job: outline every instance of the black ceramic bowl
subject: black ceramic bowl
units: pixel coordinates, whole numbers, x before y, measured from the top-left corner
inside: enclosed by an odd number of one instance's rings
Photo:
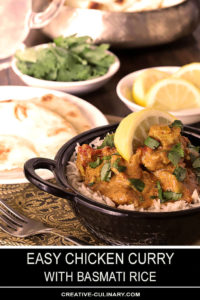
[[[77,136],[65,144],[58,152],[54,160],[42,158],[34,158],[26,162],[24,168],[27,179],[40,189],[54,195],[68,200],[75,214],[90,232],[108,244],[123,245],[189,245],[195,243],[200,237],[200,207],[170,212],[142,212],[117,209],[96,202],[86,197],[81,194],[71,186],[66,175],[66,166],[75,150],[77,144],[89,143],[97,137],[103,137],[109,132],[115,131],[117,125],[107,125],[83,133]],[[56,180],[57,184],[53,184],[41,178],[36,174],[35,170],[40,168],[47,169],[53,172]],[[199,138],[192,132],[188,133],[188,127],[185,134],[190,140],[192,144],[199,145]]]

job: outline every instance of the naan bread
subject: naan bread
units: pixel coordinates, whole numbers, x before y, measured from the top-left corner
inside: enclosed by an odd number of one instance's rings
[[[9,100],[11,101],[0,102],[0,135],[13,135],[18,136],[27,140],[34,144],[36,150],[39,154],[39,156],[44,156],[49,158],[53,158],[60,147],[70,139],[76,135],[77,135],[77,132],[73,126],[58,114],[54,112],[29,101],[19,101]]]
[[[0,171],[7,170],[11,170],[17,168],[22,168],[26,160],[37,156],[50,158],[54,159],[55,155],[62,145],[78,134],[91,128],[92,127],[84,115],[77,106],[64,98],[59,97],[49,94],[39,98],[35,98],[25,101],[21,100],[10,100],[0,101]]]
[[[66,100],[66,98],[57,97],[51,94],[49,94],[40,98],[36,98],[31,100],[31,102],[35,103],[41,107],[46,108],[58,114],[59,115],[72,125],[77,131],[79,133],[83,132],[87,130],[91,129],[91,125],[76,105]]]
[[[18,136],[6,135],[0,135],[0,171],[21,168],[23,167],[25,161],[31,158],[38,156],[38,154],[33,145],[29,141]]]

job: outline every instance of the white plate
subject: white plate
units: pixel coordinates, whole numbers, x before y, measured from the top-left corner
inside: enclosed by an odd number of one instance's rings
[[[118,96],[125,105],[132,111],[138,111],[144,109],[144,107],[139,105],[135,103],[133,98],[132,95],[132,86],[134,81],[139,74],[146,69],[143,69],[129,74],[122,78],[117,85],[116,91]],[[172,113],[176,118],[181,120],[184,124],[191,124],[200,121],[200,108],[196,108],[192,109],[190,109],[174,111],[169,112]],[[166,67],[153,67],[153,68],[158,70],[167,72],[172,74],[173,73],[177,71],[180,67],[164,66]],[[148,69],[152,69],[152,68],[148,68]]]
[[[78,95],[79,94],[81,94],[91,92],[105,85],[118,70],[120,66],[120,62],[117,56],[112,53],[113,52],[107,51],[110,54],[114,56],[115,60],[115,61],[110,67],[105,75],[96,78],[83,81],[69,82],[63,82],[51,81],[34,78],[34,77],[23,74],[18,68],[16,64],[17,60],[16,58],[13,58],[11,65],[11,66],[13,70],[20,78],[23,82],[30,86],[45,88],[57,90],[66,92]],[[48,46],[48,44],[44,44],[40,45],[34,47],[36,48],[43,48]]]
[[[96,127],[108,124],[108,122],[104,115],[94,106],[86,101],[79,98],[75,96],[65,93],[57,91],[46,89],[29,87],[21,86],[0,86],[0,101],[3,100],[13,99],[18,100],[23,100],[25,101],[32,98],[37,97],[41,97],[46,94],[50,93],[56,96],[65,98],[69,101],[77,105],[77,106],[86,117],[89,122],[90,122],[92,127]],[[19,170],[0,172],[0,184],[9,184],[28,183],[24,175],[23,170],[19,169]],[[49,173],[49,171],[43,171],[39,172],[43,177],[48,178],[53,177]]]

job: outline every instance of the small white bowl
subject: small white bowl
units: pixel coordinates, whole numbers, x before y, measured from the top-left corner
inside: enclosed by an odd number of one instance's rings
[[[144,109],[144,107],[139,105],[135,103],[133,98],[132,95],[132,86],[134,81],[139,74],[146,69],[143,69],[129,74],[122,78],[117,85],[116,91],[118,96],[123,103],[132,111],[138,111]],[[195,108],[191,109],[182,110],[174,111],[170,111],[170,113],[174,115],[177,119],[179,119],[185,124],[191,124],[200,121],[200,108]],[[154,67],[153,69],[157,69],[158,70],[167,72],[172,74],[173,73],[177,71],[180,67],[175,67],[167,66],[165,67]],[[151,67],[147,69],[152,69]]]
[[[107,51],[110,54],[114,56],[115,60],[115,62],[109,67],[108,72],[104,75],[96,78],[83,81],[65,82],[52,81],[40,79],[35,78],[31,76],[23,74],[19,69],[17,66],[17,59],[13,58],[11,65],[11,66],[13,70],[20,78],[23,82],[30,86],[50,89],[57,90],[77,95],[80,94],[91,92],[105,85],[118,70],[120,66],[120,62],[117,56],[112,53],[113,52]],[[34,47],[36,48],[41,48],[46,47],[49,45],[47,44],[41,44],[43,45],[38,45]]]

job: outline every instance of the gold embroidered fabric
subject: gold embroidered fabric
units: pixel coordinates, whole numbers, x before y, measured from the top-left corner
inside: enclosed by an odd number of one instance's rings
[[[100,242],[95,239],[78,220],[72,211],[67,200],[56,197],[53,196],[40,190],[31,184],[19,184],[15,185],[0,185],[0,197],[6,200],[9,205],[24,215],[33,219],[41,221],[45,224],[58,229],[65,235],[70,235],[78,238],[92,245],[100,245]],[[53,246],[72,245],[74,244],[58,236],[47,233],[24,238],[14,237],[0,230],[0,246],[48,246],[55,245]]]

